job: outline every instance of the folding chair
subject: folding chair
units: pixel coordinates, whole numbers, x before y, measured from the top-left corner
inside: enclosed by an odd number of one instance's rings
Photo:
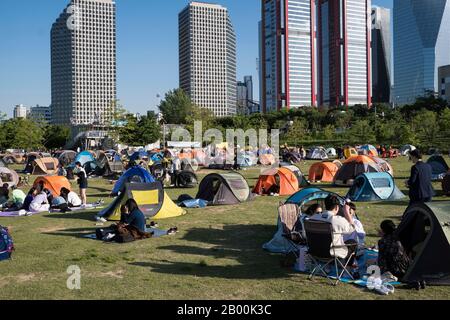
[[[336,256],[336,249],[341,248],[349,248],[357,246],[357,244],[338,246],[333,246],[333,233],[334,235],[332,224],[324,221],[306,220],[304,226],[306,234],[308,249],[308,254],[315,265],[309,277],[311,280],[318,271],[333,282],[328,276],[325,270],[327,267],[333,265],[337,279],[333,284],[336,286],[340,281],[345,272],[349,275],[352,280],[354,280],[353,276],[346,269],[352,259],[355,255],[353,252],[347,259],[342,259]],[[343,268],[340,273],[339,268]]]
[[[299,250],[298,246],[302,243],[303,238],[301,234],[295,230],[298,224],[300,213],[300,207],[296,204],[284,204],[280,203],[278,210],[279,220],[283,228],[283,236],[287,241],[288,247],[285,247],[285,254],[294,253],[297,259],[299,256]]]

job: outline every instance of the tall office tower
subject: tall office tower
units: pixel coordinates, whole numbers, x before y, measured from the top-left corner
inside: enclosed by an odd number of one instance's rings
[[[337,106],[362,104],[371,106],[371,39],[370,24],[371,0],[318,0],[318,36],[319,84],[319,104]]]
[[[19,118],[27,118],[28,112],[27,107],[21,104],[20,105],[16,105],[13,112],[13,117],[14,119]]]
[[[262,0],[262,20],[260,29],[263,49],[260,50],[262,91],[261,96],[262,112],[268,112],[287,107],[293,108],[305,106],[316,106],[315,51],[315,0]]]
[[[394,0],[394,95],[393,100],[400,105],[414,102],[418,96],[423,96],[427,91],[440,92],[437,73],[440,66],[450,65],[450,1],[446,0]]]
[[[390,26],[391,22],[390,9],[379,7],[373,7],[372,10],[372,101],[376,103],[390,103],[391,79],[391,35]]]
[[[51,31],[51,68],[52,90],[52,123],[59,124],[86,125],[95,123],[102,124],[109,118],[116,98],[116,28],[115,13],[116,9],[114,0],[72,0],[53,25]]]
[[[252,76],[245,76],[243,82],[238,80],[237,85],[237,114],[248,114],[252,113],[252,107],[256,104],[253,100],[253,81]]]
[[[220,5],[196,2],[192,2],[179,13],[179,68],[180,86],[191,98],[194,104],[212,111],[215,116],[222,117],[236,114],[236,37],[227,8]]]

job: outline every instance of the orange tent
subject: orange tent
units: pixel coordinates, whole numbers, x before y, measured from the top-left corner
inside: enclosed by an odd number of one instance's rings
[[[343,163],[343,165],[336,174],[334,180],[334,184],[339,185],[352,186],[355,178],[361,174],[365,173],[378,172],[387,172],[392,173],[391,168],[387,162],[381,159],[363,155],[358,155],[360,156],[355,156],[348,159]]]
[[[65,177],[61,176],[47,176],[43,177],[37,177],[33,185],[35,187],[39,185],[41,183],[43,183],[44,187],[45,188],[49,190],[52,194],[54,196],[59,196],[60,194],[61,188],[65,187],[69,190],[71,190],[71,185],[69,181]]]
[[[299,183],[297,178],[294,173],[290,170],[286,168],[274,168],[263,172],[260,176],[258,181],[252,192],[260,195],[269,195],[273,193],[279,194],[281,196],[287,196],[291,195],[295,193],[299,190]]]
[[[309,181],[312,182],[319,182],[317,181],[326,182],[333,182],[336,174],[339,169],[338,165],[333,162],[319,162],[312,165],[309,171]]]

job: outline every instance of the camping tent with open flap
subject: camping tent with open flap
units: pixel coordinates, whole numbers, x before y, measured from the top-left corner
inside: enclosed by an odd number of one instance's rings
[[[0,184],[1,186],[6,183],[8,186],[10,188],[17,185],[19,181],[19,177],[16,171],[13,170],[6,167],[0,167]]]
[[[397,235],[407,254],[413,257],[412,262],[407,272],[402,281],[409,282],[424,280],[428,285],[450,285],[450,201],[443,202],[435,202],[427,204],[414,204],[407,209],[397,230]]]
[[[326,162],[321,162],[315,163],[310,167],[309,174],[309,181],[313,183],[316,182],[330,182],[330,183],[334,181],[334,178],[339,168],[337,164],[333,162],[329,162],[325,161]]]
[[[358,153],[356,149],[352,147],[348,146],[347,145],[344,149],[344,156],[347,160],[348,159],[354,156],[358,156]]]
[[[71,185],[67,178],[60,176],[43,176],[41,177],[37,177],[34,182],[33,185],[35,187],[42,183],[46,189],[47,189],[51,192],[53,196],[59,196],[60,194],[61,188],[65,188],[69,190],[71,190]]]
[[[386,166],[387,162],[383,161],[384,165],[381,165],[380,159],[376,159],[368,156],[355,156],[348,159],[344,162],[342,166],[336,174],[334,180],[334,185],[345,186],[352,186],[356,177],[364,173],[377,172],[389,172],[390,166]]]
[[[318,188],[313,187],[309,187],[301,190],[291,196],[286,202],[287,203],[297,204],[299,206],[301,213],[305,213],[310,206],[317,203],[321,204],[322,206],[325,198],[332,193],[323,190]],[[283,236],[284,232],[283,227],[278,217],[277,220],[277,230],[271,241],[263,245],[263,249],[273,253],[281,253],[285,254],[289,251],[290,247],[289,243],[285,237]],[[342,203],[344,201],[338,196]]]
[[[177,217],[186,214],[186,211],[176,205],[164,191],[162,183],[158,181],[159,182],[147,183],[125,183],[123,191],[116,197],[110,205],[97,215],[111,221],[120,221],[121,217],[121,206],[129,199],[134,199],[137,203],[140,209],[147,218],[156,219],[163,219]]]
[[[198,192],[195,199],[200,199],[208,201],[209,205],[233,205],[249,201],[253,199],[253,195],[250,191],[248,184],[244,177],[240,173],[235,172],[221,174],[213,173],[206,176],[200,183]]]
[[[334,148],[328,148],[327,150],[326,148],[326,153],[329,158],[333,158],[337,157],[337,150]]]
[[[43,158],[35,159],[31,164],[31,172],[26,171],[26,173],[29,173],[33,175],[51,175],[56,174],[58,169],[59,161],[57,158],[48,158],[47,157]]]
[[[281,196],[287,196],[293,194],[299,190],[299,183],[297,178],[295,174],[290,170],[286,168],[273,168],[262,172],[253,190],[254,194],[263,195],[278,194]]]
[[[293,165],[284,165],[283,168],[287,168],[288,169],[294,173],[299,183],[298,188],[299,186],[299,189],[306,187],[307,187],[310,185],[304,175],[299,168]]]
[[[77,155],[78,154],[74,151],[70,150],[64,150],[58,157],[59,163],[65,167],[71,165],[69,164],[73,163]]]
[[[440,155],[434,155],[429,158],[427,162],[432,168],[432,180],[435,181],[439,181],[443,179],[446,174],[449,170],[449,168],[444,158]]]
[[[322,147],[315,147],[311,149],[310,149],[306,156],[306,159],[309,160],[324,160],[328,159],[328,156],[325,149]]]
[[[125,186],[126,183],[151,183],[156,182],[156,179],[144,168],[140,166],[134,166],[125,172],[124,172],[117,182],[115,184],[112,191],[112,195],[118,195],[122,190]]]
[[[358,202],[383,201],[394,201],[404,199],[405,195],[400,191],[396,185],[393,177],[388,172],[382,172],[378,173],[366,173],[362,174],[356,178],[346,197],[353,201]]]
[[[378,151],[375,146],[368,144],[361,146],[359,150],[360,150],[363,155],[368,155],[373,157],[377,157],[379,156]]]
[[[416,150],[416,147],[412,145],[408,144],[407,145],[403,145],[400,149],[399,151],[402,156],[408,156],[411,151]]]
[[[95,161],[95,157],[93,156],[91,152],[87,151],[82,151],[76,156],[72,164],[71,163],[71,167],[74,167],[76,162],[80,162],[82,166],[89,162],[93,162]]]

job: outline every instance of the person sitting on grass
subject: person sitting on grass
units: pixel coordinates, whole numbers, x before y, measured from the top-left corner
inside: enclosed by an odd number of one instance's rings
[[[392,220],[384,220],[380,226],[380,234],[381,238],[378,243],[378,265],[380,268],[382,274],[389,272],[399,279],[403,278],[409,268],[411,261],[396,234],[396,226]]]
[[[6,182],[1,188],[0,186],[0,206],[2,206],[6,204],[8,202],[9,198],[9,186]]]
[[[76,208],[81,207],[82,203],[82,201],[78,195],[74,192],[67,189],[68,188],[63,187],[60,192],[60,194],[65,200],[70,208]]]
[[[6,207],[8,211],[17,211],[21,209],[25,200],[26,196],[24,192],[16,187],[17,186],[12,186],[11,189],[12,189],[12,193],[11,198],[8,202],[5,207]]]
[[[30,210],[30,205],[34,198],[37,194],[37,191],[35,187],[32,187],[29,191],[27,195],[24,200],[22,207],[19,209],[23,210],[28,211]]]
[[[48,201],[48,196],[42,188],[39,185],[36,190],[36,196],[35,196],[30,204],[29,209],[30,212],[37,213],[42,212],[49,211],[50,207],[50,205]]]
[[[133,199],[128,199],[121,209],[122,214],[121,217],[121,223],[132,226],[142,232],[146,232],[146,220],[145,216],[139,208],[137,202]]]

